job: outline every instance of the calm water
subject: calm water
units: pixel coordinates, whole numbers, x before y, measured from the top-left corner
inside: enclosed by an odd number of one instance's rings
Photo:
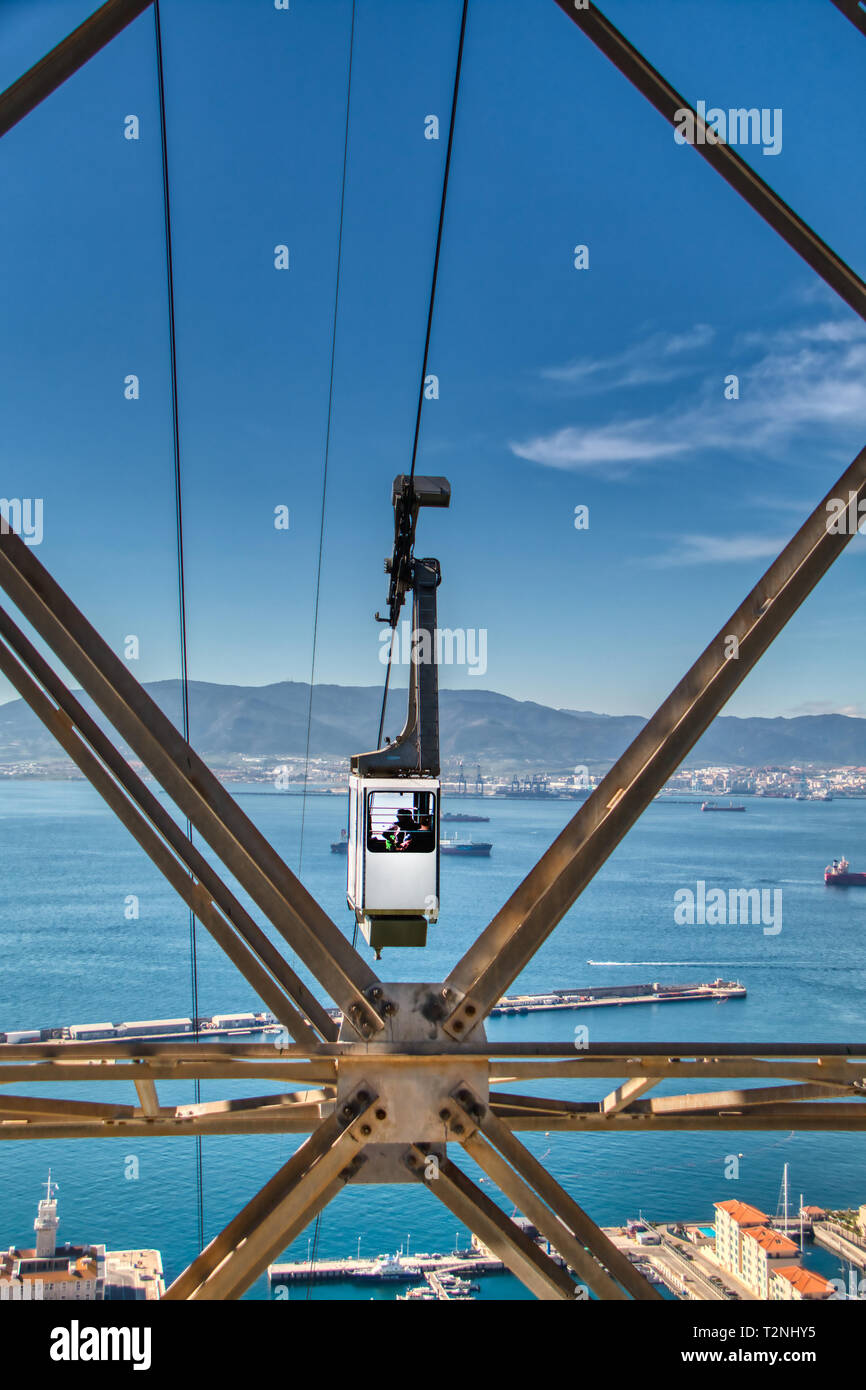
[[[693,806],[654,803],[520,978],[524,988],[741,977],[750,992],[746,1001],[645,1006],[494,1020],[489,1035],[508,1040],[571,1039],[576,1022],[590,1026],[590,1039],[810,1041],[866,1040],[866,891],[825,889],[821,876],[827,859],[845,853],[855,868],[866,868],[866,802],[749,801],[745,815],[703,815]],[[0,960],[0,1028],[190,1014],[189,933],[185,910],[93,791],[82,783],[0,783]],[[791,1164],[792,1197],[830,1206],[866,1203],[864,1144],[856,1135],[673,1134],[646,1136],[524,1136],[527,1143],[598,1221],[613,1224],[635,1214],[710,1220],[713,1201],[736,1195],[774,1213],[783,1162]],[[4,1144],[0,1152],[4,1206],[0,1245],[27,1243],[49,1162],[60,1184],[61,1237],[160,1248],[169,1280],[196,1252],[195,1152],[192,1140],[104,1141]],[[441,978],[567,820],[571,806],[506,802],[490,807],[490,826],[468,827],[495,842],[490,861],[442,861],[442,915],[425,952],[387,952],[377,969],[384,980]],[[349,1188],[321,1215],[320,1255],[373,1255],[400,1247],[444,1251],[468,1238],[427,1189],[413,1187]],[[292,1153],[293,1136],[204,1140],[204,1215],[208,1240]],[[760,926],[676,926],[673,916],[673,892],[703,879],[709,887],[782,889],[782,931],[766,936]],[[328,852],[344,821],[344,799],[312,797],[306,803],[302,868],[304,882],[347,933],[351,928],[344,897],[345,861]],[[199,1008],[203,1014],[258,1006],[250,989],[200,927],[198,949]],[[299,862],[301,798],[241,795],[241,804],[296,870]],[[517,1282],[506,1276],[482,1281],[481,1299],[523,1297]],[[315,1299],[371,1296],[352,1285],[319,1285],[310,1292]],[[165,1104],[192,1099],[192,1087],[164,1087]],[[738,1182],[723,1179],[726,1156],[741,1153]],[[204,1100],[244,1091],[218,1083],[203,1086]],[[127,1087],[103,1087],[98,1096],[131,1102]],[[832,1276],[839,1268],[829,1256],[814,1255],[815,1266]],[[140,919],[125,920],[128,895],[138,898]],[[307,1255],[307,1233],[290,1248],[290,1259]],[[132,1153],[138,1160],[138,1180],[125,1179]],[[603,1088],[583,1083],[581,1098],[596,1098]],[[394,1298],[393,1286],[379,1286],[374,1297]],[[267,1297],[263,1279],[249,1296]],[[570,1093],[564,1082],[549,1093]]]

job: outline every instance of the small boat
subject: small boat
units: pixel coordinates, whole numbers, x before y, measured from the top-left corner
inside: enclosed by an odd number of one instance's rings
[[[851,872],[848,859],[842,858],[833,860],[832,864],[825,868],[824,879],[825,884],[832,886],[866,886],[866,872]]]
[[[701,804],[701,812],[745,812],[745,806],[731,801],[724,803],[712,801],[706,801]]]
[[[463,857],[490,857],[492,842],[476,841],[470,838],[461,840],[456,834],[453,838],[444,837],[440,838],[440,854],[445,855],[451,855]]]
[[[341,831],[341,837],[339,841],[335,842],[331,842],[330,847],[331,853],[336,854],[348,854],[348,834],[345,829]]]

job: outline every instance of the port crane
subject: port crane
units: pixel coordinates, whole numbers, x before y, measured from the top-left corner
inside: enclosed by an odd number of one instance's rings
[[[285,1045],[108,1042],[0,1044],[0,1141],[279,1133],[306,1136],[293,1154],[171,1284],[167,1300],[236,1299],[349,1182],[423,1184],[541,1299],[575,1300],[574,1276],[602,1300],[659,1299],[658,1293],[518,1137],[522,1131],[596,1134],[698,1131],[866,1130],[866,1041],[605,1042],[580,1050],[557,1042],[492,1043],[483,1026],[493,1008],[851,539],[826,527],[827,504],[840,495],[866,501],[866,449],[861,450],[549,848],[441,982],[391,983],[379,978],[9,523],[0,526],[0,587],[55,660],[81,686],[103,718],[98,723],[6,609],[0,609],[0,668],[285,1028]],[[693,147],[861,318],[866,319],[866,283],[722,140]],[[0,135],[9,130],[149,6],[149,0],[110,0],[0,96]],[[692,108],[595,5],[555,0],[564,14],[673,125],[678,111]],[[181,1107],[159,1095],[164,1083],[205,1079],[247,1083],[253,1076],[271,1088],[263,1095]],[[523,1212],[562,1259],[560,1264],[527,1236],[453,1158],[461,1151],[476,1162],[507,1202]],[[551,1078],[575,1086],[605,1078],[613,1085],[602,1101],[543,1093]],[[295,954],[340,1011],[339,1025],[286,958],[281,943]],[[177,819],[120,751],[125,743],[174,803]],[[92,1098],[103,1082],[128,1087],[135,1104]],[[647,1094],[670,1079],[697,1082],[697,1090]],[[833,2],[862,31],[864,14],[851,0]],[[212,852],[205,856],[182,826],[185,820]],[[254,907],[243,906],[227,879],[239,883]],[[68,1089],[84,1083],[88,1100],[69,1098]],[[46,1082],[65,1093],[45,1096]]]

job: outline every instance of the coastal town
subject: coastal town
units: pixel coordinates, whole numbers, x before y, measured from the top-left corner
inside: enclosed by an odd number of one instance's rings
[[[850,1211],[832,1211],[802,1203],[795,1212],[772,1216],[745,1200],[729,1199],[715,1202],[711,1222],[652,1221],[644,1217],[630,1219],[622,1226],[603,1227],[605,1236],[654,1284],[662,1285],[679,1301],[763,1301],[818,1302],[866,1298],[866,1205]],[[395,1295],[402,1300],[470,1301],[480,1289],[479,1279],[504,1272],[505,1266],[479,1237],[473,1235],[468,1246],[445,1253],[408,1250],[408,1244],[393,1255],[279,1262],[269,1267],[268,1276],[273,1298],[291,1297],[291,1287],[339,1281],[409,1285],[407,1292]],[[829,1278],[808,1264],[808,1252],[819,1246],[839,1260],[837,1274]],[[565,1263],[529,1220],[513,1216],[521,1231],[558,1264]]]

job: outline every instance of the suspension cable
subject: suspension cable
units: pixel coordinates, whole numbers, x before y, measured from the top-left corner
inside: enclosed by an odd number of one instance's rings
[[[182,732],[186,743],[190,740],[187,636],[181,472],[173,264],[164,75],[159,0],[154,0],[155,39],[161,146],[166,273],[170,359],[170,377],[175,497],[179,630],[181,665]],[[189,918],[192,1018],[195,1041],[199,1041],[199,1016],[196,931],[196,915],[190,910]],[[196,1173],[198,1241],[200,1251],[204,1245],[203,1188],[203,1160],[201,1135],[196,1135]],[[201,1095],[200,1081],[194,1081],[194,1103],[200,1103]],[[187,818],[186,835],[192,841],[192,824]]]
[[[305,1301],[310,1301],[315,1265],[317,1263],[322,1212],[320,1210],[316,1217],[313,1235],[311,1245],[311,1252],[306,1284]]]
[[[421,420],[436,293],[452,151],[461,74],[467,18],[468,0],[463,0],[461,22],[452,98],[448,139],[445,162],[433,269],[429,301],[424,349],[411,460],[410,480],[414,478],[420,433]]]
[[[451,108],[433,267],[428,307],[425,338],[419,389],[410,468],[410,483],[414,479],[419,444],[422,412],[433,321],[452,152],[461,75],[468,6],[468,0],[463,0],[460,30],[453,88]],[[389,650],[380,716],[377,749],[382,745],[392,663],[394,626]]]
[[[389,645],[388,658],[378,732],[376,748],[380,748],[382,744],[387,701],[392,665],[393,641],[393,635],[394,629],[392,629],[391,641]]]
[[[298,875],[301,875],[309,768],[313,695],[316,664],[317,640],[328,472],[334,386],[336,341],[342,265],[342,248],[349,134],[356,0],[352,0],[349,47],[346,108],[338,235],[336,277],[332,326],[329,384],[318,555],[309,692],[298,865]]]

